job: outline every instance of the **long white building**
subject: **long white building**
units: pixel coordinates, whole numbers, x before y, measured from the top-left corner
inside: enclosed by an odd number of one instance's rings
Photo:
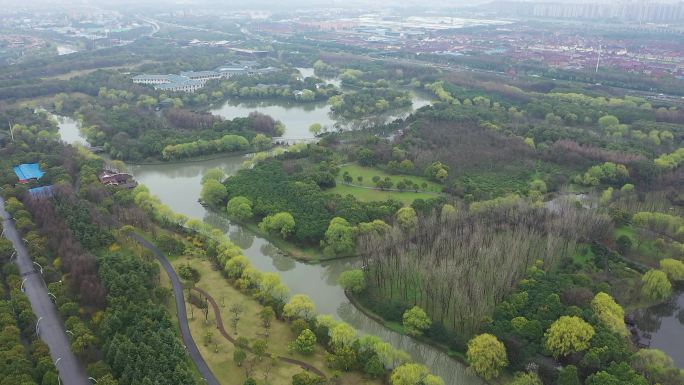
[[[236,65],[227,65],[208,71],[186,71],[182,72],[178,75],[172,74],[165,75],[155,74],[143,74],[132,77],[133,83],[153,85],[156,90],[173,91],[193,92],[203,87],[207,81],[242,75],[251,76],[271,73],[280,70],[274,67],[270,67],[259,69],[254,69],[254,65],[249,64],[244,66]]]
[[[206,80],[193,79],[187,76],[170,74],[169,75],[147,74],[133,76],[133,82],[137,84],[144,84],[153,85],[155,89],[160,90],[177,92],[181,91],[186,92],[193,92],[203,87],[206,81]]]

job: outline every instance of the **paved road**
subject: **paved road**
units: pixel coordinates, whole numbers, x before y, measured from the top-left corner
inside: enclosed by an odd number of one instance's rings
[[[37,325],[40,338],[48,345],[52,359],[56,364],[62,384],[71,385],[90,385],[91,383],[79,361],[70,349],[70,343],[61,320],[54,305],[51,300],[40,272],[36,271],[37,266],[33,264],[25,245],[14,223],[9,214],[5,209],[4,199],[0,196],[0,214],[3,224],[5,237],[12,242],[17,253],[16,262],[24,280],[24,289],[31,303],[34,312],[38,320]]]
[[[177,310],[181,333],[184,342],[190,355],[203,378],[206,380],[209,385],[221,385],[203,358],[191,334],[187,319],[187,315],[183,293],[183,287],[174,269],[164,254],[154,245],[138,234],[134,233],[133,238],[143,246],[153,252],[153,253],[167,273],[171,281]]]

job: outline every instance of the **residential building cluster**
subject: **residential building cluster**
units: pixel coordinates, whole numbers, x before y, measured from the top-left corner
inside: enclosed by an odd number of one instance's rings
[[[507,16],[572,19],[607,20],[633,21],[646,23],[651,22],[657,23],[664,22],[684,21],[684,2],[673,2],[630,0],[621,0],[605,2],[587,1],[576,3],[563,3],[556,1],[498,1],[487,5],[501,15]]]
[[[5,36],[0,36],[0,39],[9,41],[12,49],[17,50],[21,53],[38,48],[45,48],[48,44],[38,44],[42,41],[55,43],[59,54],[72,53],[85,48],[91,49],[129,44],[135,33],[130,32],[136,30],[140,35],[148,33],[150,26],[131,15],[125,15],[115,11],[106,10],[95,7],[77,7],[67,10],[46,10],[29,12],[10,8],[0,9],[0,29],[7,31],[12,31],[16,34]],[[38,36],[32,39],[27,36]],[[3,45],[0,41],[0,51]]]
[[[284,33],[279,33],[276,22],[258,24],[258,30],[289,36],[296,33],[307,33],[307,40],[316,40],[369,49],[375,51],[453,56],[478,56],[486,60],[504,55],[514,62],[538,62],[555,68],[573,70],[591,70],[600,67],[653,76],[684,76],[684,27],[664,25],[597,25],[595,33],[587,33],[586,27],[577,24],[565,23],[563,28],[557,28],[557,24],[533,22],[492,20],[473,18],[427,17],[398,17],[374,15],[360,15],[350,24],[340,23],[338,28],[327,28],[326,20],[305,24],[302,31],[293,27]],[[630,31],[645,32],[635,39]]]

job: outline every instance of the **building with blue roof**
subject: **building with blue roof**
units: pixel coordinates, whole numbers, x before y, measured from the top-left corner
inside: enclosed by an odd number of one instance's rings
[[[20,183],[27,183],[31,180],[35,179],[36,180],[40,179],[45,173],[40,169],[40,165],[37,163],[30,164],[22,164],[18,166],[14,167],[14,171],[18,178]]]
[[[46,185],[48,186],[43,186],[30,189],[28,191],[32,198],[36,199],[47,198],[52,197],[54,194],[54,186],[52,185]]]

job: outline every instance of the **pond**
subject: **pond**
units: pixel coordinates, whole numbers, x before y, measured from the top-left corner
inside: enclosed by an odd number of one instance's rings
[[[344,120],[334,118],[331,114],[330,105],[325,102],[304,103],[270,100],[262,101],[241,101],[229,100],[220,106],[209,110],[213,114],[229,119],[248,116],[251,112],[256,111],[269,115],[273,118],[282,122],[285,126],[284,138],[299,139],[312,138],[313,134],[308,131],[312,123],[319,123],[330,130],[343,130],[358,129],[386,123],[399,118],[405,118],[414,110],[432,103],[430,99],[423,95],[415,92],[411,92],[412,102],[411,107],[389,111],[379,115],[357,120]]]
[[[680,290],[675,293],[669,302],[644,309],[640,309],[634,313],[634,321],[641,332],[650,335],[650,348],[660,349],[672,357],[676,365],[681,368],[684,368],[684,342],[682,339],[684,335],[684,292]]]
[[[313,77],[318,77],[325,81],[326,83],[334,85],[337,87],[341,87],[341,81],[338,77],[328,78],[315,75],[315,72],[313,67],[299,67],[295,68],[300,72],[302,78]]]
[[[314,103],[306,103],[267,101],[242,102],[229,100],[220,107],[215,109],[210,110],[211,113],[222,117],[226,119],[233,119],[239,117],[247,117],[252,111],[257,111],[270,116],[276,120],[280,121],[285,125],[286,129],[283,137],[301,139],[314,137],[309,131],[309,127],[314,123],[318,123],[329,128],[333,128],[336,123],[330,116],[330,107],[326,102]]]
[[[80,130],[80,123],[76,120],[72,118],[63,116],[53,115],[53,117],[57,120],[59,128],[59,133],[63,142],[70,144],[76,144],[87,145],[87,141],[82,137]]]

